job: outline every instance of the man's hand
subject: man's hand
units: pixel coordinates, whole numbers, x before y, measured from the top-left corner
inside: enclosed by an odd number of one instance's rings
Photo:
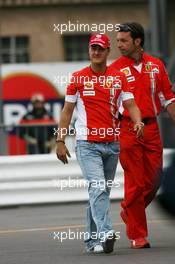
[[[60,119],[58,132],[57,139],[56,154],[58,159],[62,161],[64,164],[68,163],[68,161],[67,157],[71,157],[71,156],[66,146],[64,141],[67,134],[68,129],[72,116],[76,103],[65,102],[65,104],[61,114],[61,118]],[[66,133],[65,132],[63,136],[62,132],[63,130],[67,132]]]
[[[142,122],[136,122],[134,126],[134,131],[138,132],[137,133],[137,137],[142,137],[143,139],[144,133],[144,123]]]
[[[57,142],[56,152],[57,158],[65,164],[69,163],[68,162],[67,156],[70,157],[71,157],[71,156],[65,144],[66,143],[59,141],[61,142]]]

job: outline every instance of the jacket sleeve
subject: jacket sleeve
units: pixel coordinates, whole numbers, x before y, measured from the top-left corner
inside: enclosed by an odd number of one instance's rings
[[[169,79],[168,75],[164,66],[162,62],[160,64],[161,83],[161,93],[160,91],[159,96],[162,106],[166,108],[168,105],[175,101],[175,96],[172,90],[172,85]]]
[[[122,101],[123,101],[131,99],[134,99],[134,96],[132,92],[131,93],[131,88],[127,80],[125,75],[122,73],[121,72],[122,86],[122,93],[121,91]]]

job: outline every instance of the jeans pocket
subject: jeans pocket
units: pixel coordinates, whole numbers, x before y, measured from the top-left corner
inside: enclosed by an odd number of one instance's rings
[[[114,142],[110,144],[110,148],[113,154],[119,154],[120,152],[120,145],[119,141],[115,142]]]
[[[87,156],[92,154],[90,153],[93,153],[95,148],[95,144],[93,143],[91,143],[87,141],[78,141],[77,143],[77,147],[76,151],[82,156]]]

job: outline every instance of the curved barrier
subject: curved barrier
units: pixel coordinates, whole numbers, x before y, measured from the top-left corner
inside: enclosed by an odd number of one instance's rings
[[[81,171],[78,164],[74,152],[69,160],[69,164],[65,165],[58,161],[55,154],[12,156],[0,156],[0,206],[6,206],[28,204],[50,203],[84,201],[88,199],[88,194],[87,192],[88,184],[83,180]],[[111,192],[111,199],[121,199],[123,196],[123,171],[119,162],[114,183]],[[169,149],[164,149],[164,168],[167,167],[170,161],[173,150]],[[104,188],[103,182],[100,188]]]

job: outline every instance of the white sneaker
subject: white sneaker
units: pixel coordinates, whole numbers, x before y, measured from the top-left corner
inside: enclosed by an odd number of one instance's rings
[[[93,251],[95,253],[100,253],[104,252],[103,247],[100,245],[95,245]]]

